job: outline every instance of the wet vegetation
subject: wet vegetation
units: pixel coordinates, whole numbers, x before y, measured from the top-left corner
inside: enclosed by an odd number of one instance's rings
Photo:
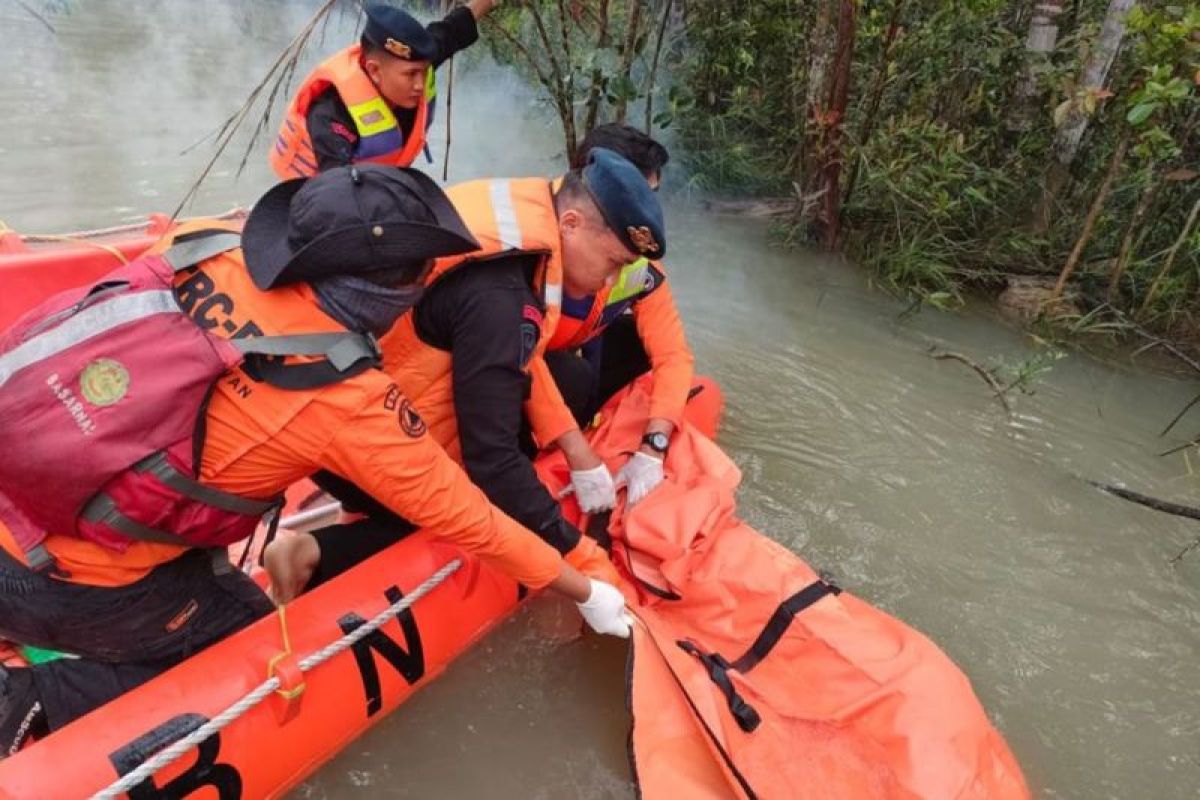
[[[843,250],[876,273],[885,287],[925,304],[956,307],[970,288],[1017,286],[1022,317],[1054,319],[1053,329],[1070,334],[1132,335],[1149,330],[1172,340],[1195,343],[1200,337],[1200,10],[1194,3],[1123,0],[765,0],[721,2],[525,1],[506,3],[489,37],[497,56],[518,65],[541,84],[561,121],[568,151],[595,123],[618,120],[669,133],[687,163],[690,187],[707,193],[755,200],[740,207],[773,215],[782,240]]]

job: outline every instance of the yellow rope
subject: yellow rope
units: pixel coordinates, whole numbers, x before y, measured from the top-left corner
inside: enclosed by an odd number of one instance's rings
[[[284,654],[290,655],[292,651],[290,640],[289,632],[286,619],[286,605],[280,603],[277,608],[281,628],[284,650]]]

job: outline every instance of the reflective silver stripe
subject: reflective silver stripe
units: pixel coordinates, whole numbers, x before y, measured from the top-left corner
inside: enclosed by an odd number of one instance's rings
[[[503,249],[520,249],[523,238],[512,199],[510,181],[505,179],[490,181],[490,198],[494,213],[497,230],[497,234]]]
[[[562,300],[562,285],[554,283],[547,283],[544,288],[543,293],[543,297],[544,303],[548,306],[561,306]]]
[[[259,501],[228,493],[199,483],[178,470],[168,462],[165,453],[157,452],[134,465],[135,470],[153,475],[167,486],[192,499],[221,510],[247,515],[262,515],[275,506],[275,501]]]
[[[0,357],[0,386],[4,385],[15,373],[31,365],[54,356],[61,352],[86,340],[134,320],[160,313],[181,313],[172,291],[160,290],[127,294],[82,310],[55,328],[34,337]]]

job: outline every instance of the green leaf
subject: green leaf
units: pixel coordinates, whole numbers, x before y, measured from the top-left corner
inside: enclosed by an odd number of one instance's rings
[[[1158,108],[1160,104],[1157,102],[1149,102],[1139,104],[1131,108],[1127,115],[1126,119],[1129,124],[1136,127],[1142,125]]]

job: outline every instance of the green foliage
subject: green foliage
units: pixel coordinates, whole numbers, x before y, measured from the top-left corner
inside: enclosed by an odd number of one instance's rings
[[[668,127],[689,104],[688,96],[666,80],[679,56],[679,25],[674,14],[675,0],[642,1],[634,0],[513,0],[487,16],[488,42],[498,61],[513,64],[545,89],[547,101],[561,118],[567,154],[573,154],[576,143],[596,124],[611,121],[643,122],[630,118],[630,108],[640,102],[648,118],[640,127]]]
[[[992,372],[1003,386],[1005,392],[1015,390],[1027,395],[1034,394],[1034,386],[1050,372],[1056,362],[1066,357],[1066,353],[1054,347],[1043,347],[1032,355],[1018,361],[1013,361],[1001,358],[996,360]]]
[[[1133,137],[1124,166],[1092,232],[1076,275],[1092,304],[1105,302],[1109,272],[1119,253],[1125,253],[1119,294],[1111,300],[1130,311],[1150,298],[1146,314],[1163,326],[1189,325],[1199,305],[1200,253],[1196,231],[1184,231],[1189,212],[1200,195],[1200,142],[1196,122],[1200,88],[1200,8],[1194,3],[1142,2],[1127,17],[1125,38],[1103,89],[1081,87],[1082,67],[1097,49],[1109,0],[1064,2],[1054,52],[1033,57],[1025,48],[1034,3],[1023,0],[859,0],[849,108],[844,121],[842,220],[849,252],[880,274],[886,286],[936,305],[954,305],[967,282],[993,279],[1003,273],[1058,273],[1079,236],[1118,142],[1128,132]],[[696,101],[679,122],[698,186],[718,192],[791,194],[804,158],[805,128],[813,123],[805,106],[813,33],[821,1],[709,2],[690,3],[681,78]],[[1072,112],[1083,113],[1089,125],[1068,175],[1055,179],[1058,162],[1052,143]],[[1028,75],[1034,89],[1023,121],[1018,113]],[[783,231],[786,241],[803,241],[804,229]],[[1034,216],[1046,196],[1044,223]]]

